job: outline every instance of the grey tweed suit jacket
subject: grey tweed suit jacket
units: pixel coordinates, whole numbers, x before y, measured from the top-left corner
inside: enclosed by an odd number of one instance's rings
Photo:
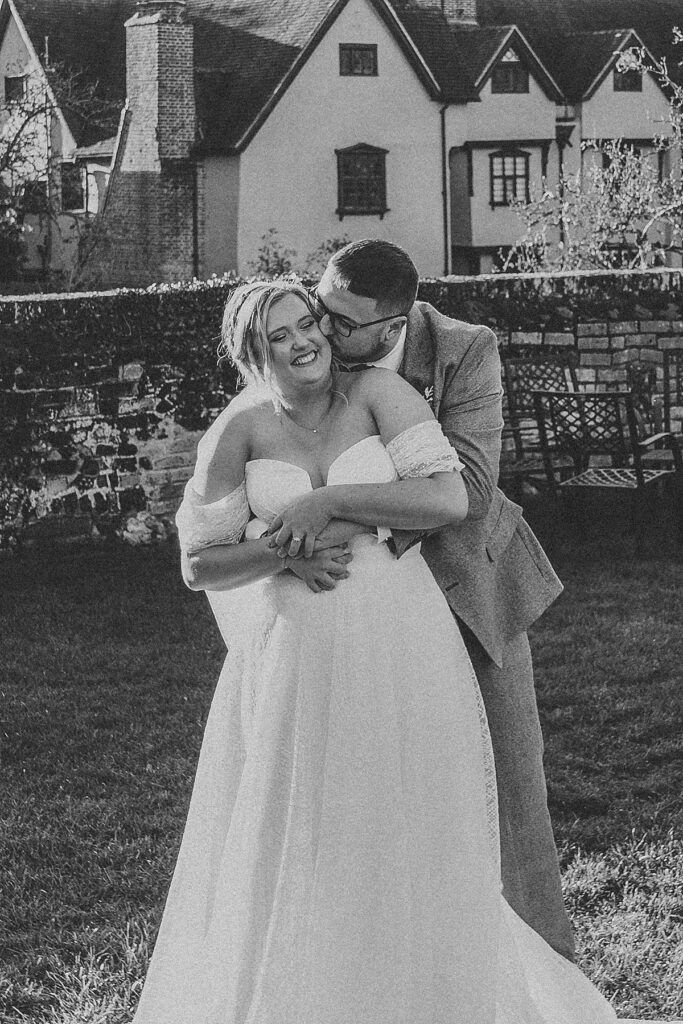
[[[400,374],[429,400],[437,418],[464,465],[463,475],[469,498],[469,511],[466,521],[425,534],[393,531],[398,556],[419,538],[422,542],[422,553],[454,613],[471,629],[491,659],[501,667],[505,642],[525,630],[557,597],[563,588],[533,532],[522,517],[522,509],[507,498],[497,486],[502,426],[502,394],[500,364],[496,338],[490,329],[448,318],[426,303],[416,302],[408,318],[405,354]]]

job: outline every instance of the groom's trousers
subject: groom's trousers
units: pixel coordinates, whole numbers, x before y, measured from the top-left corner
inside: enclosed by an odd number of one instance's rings
[[[492,662],[470,630],[460,621],[462,633],[478,679],[487,713],[496,766],[499,807],[503,895],[517,914],[563,956],[574,960],[574,943],[571,925],[563,903],[558,858],[547,803],[547,792],[543,764],[543,741],[536,702],[531,655],[527,634],[523,632],[505,645],[502,669]]]

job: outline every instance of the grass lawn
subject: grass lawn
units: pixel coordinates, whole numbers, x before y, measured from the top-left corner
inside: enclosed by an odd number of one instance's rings
[[[0,669],[3,800],[0,810],[1,933],[0,1023],[124,1024],[137,998],[180,839],[204,723],[224,652],[204,598],[183,588],[172,545],[151,550],[116,547],[70,547],[0,559],[2,632]],[[634,561],[626,544],[605,538],[555,546],[554,561],[567,587],[564,595],[534,627],[532,634],[552,812],[562,859],[567,900],[577,928],[581,964],[613,1001],[621,1016],[669,1019],[683,1015],[683,766],[681,675],[683,662],[683,565],[665,544],[648,560]]]

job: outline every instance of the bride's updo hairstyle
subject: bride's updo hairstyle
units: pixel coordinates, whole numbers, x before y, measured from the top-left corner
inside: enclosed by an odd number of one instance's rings
[[[236,368],[246,384],[261,388],[266,387],[280,402],[282,397],[273,372],[266,330],[268,316],[272,307],[287,294],[297,295],[308,306],[307,293],[301,285],[287,281],[255,281],[238,287],[229,298],[224,311],[220,341],[217,352],[219,364],[227,358]]]

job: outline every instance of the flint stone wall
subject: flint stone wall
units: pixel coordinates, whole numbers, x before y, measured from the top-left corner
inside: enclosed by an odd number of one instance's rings
[[[173,517],[195,460],[197,442],[206,428],[235,393],[237,385],[233,372],[215,367],[223,304],[239,280],[229,275],[221,279],[110,292],[0,298],[0,547],[40,539],[89,535],[123,535],[144,544],[173,532]],[[655,392],[661,390],[663,352],[668,348],[683,348],[683,271],[664,269],[655,271],[534,275],[501,275],[421,281],[420,296],[446,314],[494,328],[502,355],[562,350],[576,353],[579,381],[589,389],[626,388],[629,364],[652,365]],[[683,407],[673,407],[673,429],[682,430]]]

